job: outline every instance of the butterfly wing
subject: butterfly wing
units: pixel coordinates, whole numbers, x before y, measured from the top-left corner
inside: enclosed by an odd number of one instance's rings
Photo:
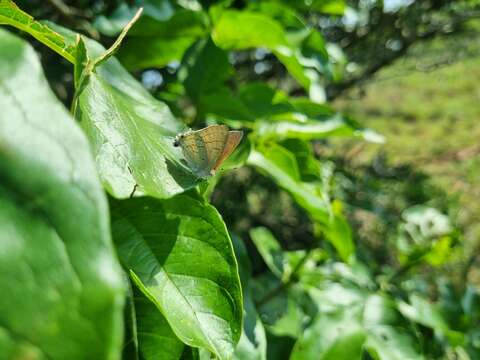
[[[225,146],[227,142],[229,131],[227,126],[223,125],[212,125],[198,131],[205,145],[208,161],[207,167],[208,169],[208,173],[209,175],[214,168],[218,160],[221,156],[224,150]]]
[[[224,125],[212,125],[203,129],[185,134],[181,138],[180,143],[182,150],[187,162],[194,172],[204,178],[209,176],[218,159],[222,155],[228,135],[228,127]]]
[[[236,148],[240,142],[243,136],[243,132],[241,131],[229,131],[227,135],[227,139],[223,150],[222,153],[218,158],[213,168],[213,171],[216,171],[221,164],[222,164],[224,160],[228,158],[230,155]]]
[[[191,132],[186,134],[185,134],[179,139],[179,143],[182,149],[182,151],[187,163],[191,169],[202,177],[205,177],[201,169],[205,169],[208,165],[208,158],[204,143],[201,137],[195,132]]]

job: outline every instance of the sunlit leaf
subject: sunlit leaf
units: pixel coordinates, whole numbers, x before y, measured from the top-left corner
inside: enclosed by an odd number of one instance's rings
[[[280,23],[266,15],[258,12],[229,10],[226,10],[214,17],[214,28],[212,32],[212,37],[216,45],[227,50],[235,49],[240,50],[254,48],[265,48],[273,52],[278,59],[283,63],[290,73],[310,94],[316,101],[322,101],[322,96],[317,95],[322,92],[319,82],[319,76],[314,69],[308,68],[304,68],[300,60],[302,58],[300,50],[296,48],[289,43],[286,33]]]
[[[259,146],[251,152],[247,163],[254,166],[261,172],[272,178],[278,185],[289,193],[301,207],[305,209],[316,223],[317,229],[327,237],[335,247],[344,261],[347,261],[354,252],[354,248],[350,227],[339,210],[331,207],[328,197],[320,180],[312,181],[303,181],[297,160],[293,153],[278,144],[272,143],[267,143]]]
[[[83,73],[86,79],[85,83],[77,90],[75,106],[75,115],[91,142],[99,173],[105,188],[115,198],[126,198],[134,194],[146,194],[160,198],[170,197],[196,185],[198,180],[184,162],[180,149],[173,146],[174,138],[178,133],[185,130],[185,126],[173,117],[168,107],[163,103],[153,98],[120,64],[115,58],[111,58],[93,72],[87,70],[82,62],[76,64],[79,73]],[[103,53],[103,49],[92,41],[86,41],[88,58],[95,59]]]
[[[28,33],[35,38],[53,50],[72,63],[75,63],[75,48],[59,34],[54,31],[47,26],[36,21],[29,15],[17,7],[13,1],[9,0],[0,0],[0,24],[8,24]]]
[[[233,252],[231,242],[222,220],[214,208],[191,194],[177,196],[171,199],[162,201],[151,198],[143,198],[120,201],[112,201],[112,229],[122,263],[130,272],[133,280],[142,291],[160,310],[175,334],[185,343],[191,346],[206,348],[222,359],[230,358],[241,335],[242,311],[242,298],[236,263]]]

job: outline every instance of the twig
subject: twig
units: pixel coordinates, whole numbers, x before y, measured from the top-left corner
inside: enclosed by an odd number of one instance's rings
[[[75,8],[71,7],[66,4],[61,0],[48,0],[60,13],[62,15],[73,20],[76,15],[77,17],[90,18],[90,14],[88,14],[85,12]]]
[[[296,264],[296,265],[287,279],[268,293],[261,299],[256,304],[258,308],[259,308],[271,301],[273,299],[293,284],[294,280],[296,280],[296,274],[306,262],[311,254],[312,250],[308,250],[301,260]]]
[[[378,71],[392,63],[406,54],[410,47],[415,43],[431,39],[441,35],[450,35],[459,30],[460,26],[469,20],[479,17],[480,14],[477,10],[471,13],[458,16],[452,25],[454,30],[446,33],[442,26],[440,26],[423,33],[414,35],[409,38],[401,38],[404,43],[401,49],[395,52],[392,52],[369,67],[358,76],[337,84],[333,84],[327,88],[327,96],[329,101],[331,101],[342,95],[347,90],[355,86],[360,85],[370,80]]]
[[[130,29],[140,17],[143,11],[143,7],[139,8],[134,16],[124,28],[118,37],[109,49],[106,50],[98,59],[94,60],[94,68],[100,65],[107,60],[113,55],[115,54]]]

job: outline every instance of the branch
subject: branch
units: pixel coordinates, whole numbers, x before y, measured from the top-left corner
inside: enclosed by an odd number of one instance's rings
[[[89,12],[80,10],[67,5],[61,0],[48,0],[48,1],[52,6],[56,8],[61,15],[67,18],[72,19],[75,17],[80,17],[87,18],[87,19],[91,17],[91,14]]]
[[[440,34],[438,31],[432,31],[421,36],[416,37],[406,41],[401,49],[395,52],[391,51],[389,56],[385,57],[376,63],[367,68],[362,74],[355,78],[350,79],[342,83],[333,84],[327,87],[327,96],[329,101],[331,101],[342,95],[347,90],[354,86],[364,83],[376,74],[380,70],[385,67],[390,65],[398,59],[405,55],[411,46],[418,41],[424,41],[428,39],[431,39]]]
[[[399,35],[403,42],[402,48],[397,51],[391,51],[385,56],[375,63],[367,68],[358,76],[343,82],[334,84],[327,86],[327,97],[329,101],[331,101],[342,95],[346,90],[363,83],[367,81],[375,75],[378,71],[394,62],[406,54],[409,48],[414,44],[418,42],[429,40],[437,36],[446,35],[451,35],[460,31],[463,24],[471,19],[478,18],[480,14],[477,10],[459,15],[450,23],[451,28],[448,32],[443,24],[423,33],[416,34],[408,38]]]

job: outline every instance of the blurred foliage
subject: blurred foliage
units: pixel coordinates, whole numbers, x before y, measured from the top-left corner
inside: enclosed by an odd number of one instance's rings
[[[125,359],[343,359],[480,359],[480,288],[466,279],[478,255],[463,253],[464,233],[452,215],[451,198],[430,177],[410,166],[389,163],[388,157],[378,156],[366,165],[353,162],[355,147],[339,157],[332,149],[340,137],[350,144],[383,143],[383,136],[363,126],[355,118],[356,111],[339,112],[330,102],[366,81],[425,40],[441,37],[466,36],[480,8],[478,1],[370,1],[210,0],[20,1],[0,0],[0,24],[9,25],[12,32],[0,28],[0,100],[5,110],[0,116],[0,204],[2,281],[0,287],[6,294],[0,314],[0,358],[118,358],[121,350]],[[180,149],[174,146],[175,136],[191,127],[200,128],[219,123],[245,132],[244,140],[215,176],[205,180],[188,166]],[[45,265],[48,258],[58,259],[58,269]],[[51,91],[72,111],[68,115]],[[20,259],[20,245],[29,251]],[[123,285],[117,262],[123,267]],[[119,342],[124,327],[124,344]]]

